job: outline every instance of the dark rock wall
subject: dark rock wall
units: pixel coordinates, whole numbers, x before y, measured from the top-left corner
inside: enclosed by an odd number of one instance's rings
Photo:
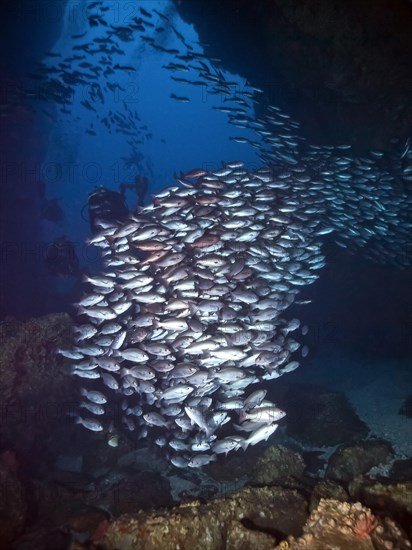
[[[350,143],[360,151],[371,148],[389,149],[393,139],[405,140],[412,130],[412,4],[406,0],[362,0],[355,2],[345,2],[341,0],[259,0],[176,0],[179,12],[186,21],[194,24],[202,42],[209,44],[205,52],[210,56],[221,58],[225,68],[244,76],[254,85],[262,87],[268,100],[291,114],[302,124],[305,135],[311,142],[332,144]]]
[[[47,0],[4,0],[0,5],[0,152],[0,319],[10,314],[25,316],[42,313],[48,309],[44,304],[48,293],[44,278],[44,252],[40,239],[39,197],[38,188],[40,168],[47,152],[47,129],[38,115],[31,107],[29,97],[36,93],[36,88],[28,84],[24,76],[33,69],[34,63],[41,60],[44,52],[50,50],[60,34],[66,4],[66,0],[51,2]],[[54,311],[59,309],[51,307]]]

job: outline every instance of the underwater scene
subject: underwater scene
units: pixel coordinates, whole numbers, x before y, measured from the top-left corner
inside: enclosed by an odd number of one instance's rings
[[[407,0],[347,3],[323,0],[15,0],[1,6],[0,371],[0,550],[308,550],[403,550],[412,548],[412,3]]]

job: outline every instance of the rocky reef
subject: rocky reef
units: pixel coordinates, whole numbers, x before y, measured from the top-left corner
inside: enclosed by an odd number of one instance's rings
[[[98,533],[99,543],[108,548],[129,549],[146,549],[199,548],[212,549],[223,548],[225,543],[231,548],[272,548],[274,540],[273,535],[276,531],[287,532],[299,532],[306,519],[305,500],[295,491],[270,488],[262,488],[254,489],[246,488],[227,498],[217,499],[206,504],[195,501],[182,505],[169,511],[151,514],[139,514],[134,517],[124,516],[112,523],[103,534]]]
[[[377,516],[359,502],[353,504],[332,499],[323,499],[308,518],[304,499],[295,491],[287,491],[276,488],[243,489],[229,498],[219,499],[204,505],[196,501],[165,512],[122,517],[112,523],[102,522],[94,536],[94,547],[110,550],[148,550],[161,548],[165,550],[201,548],[207,550],[219,550],[223,548],[234,550],[253,548],[260,550],[300,550],[306,548],[321,550],[339,549],[363,550],[410,549],[411,545],[405,534],[393,520]],[[302,536],[284,534],[303,531]],[[76,544],[71,549],[82,547]]]
[[[79,432],[63,414],[78,391],[77,382],[66,376],[66,359],[55,358],[55,348],[69,344],[72,320],[66,315],[51,315],[21,323],[13,320],[3,323],[0,362],[3,385],[0,461],[0,547],[17,550],[50,549],[57,550],[89,548],[97,550],[149,549],[156,548],[258,550],[330,549],[377,550],[410,548],[412,517],[412,486],[409,460],[394,460],[393,450],[386,442],[373,438],[347,407],[341,395],[315,388],[310,404],[318,401],[325,405],[312,424],[291,436],[286,428],[277,436],[278,443],[252,447],[241,454],[223,457],[199,471],[175,469],[145,441],[132,441],[126,433],[118,433],[117,447],[109,446],[104,435]],[[311,450],[307,443],[319,443],[318,434],[331,423],[340,426],[338,437],[327,453]],[[275,398],[293,400],[303,392],[299,385],[293,393],[286,384]],[[59,405],[60,415],[49,404]]]
[[[345,442],[359,440],[368,435],[368,427],[358,418],[345,395],[340,392],[333,391],[328,388],[311,384],[296,384],[291,385],[280,380],[278,386],[274,390],[277,395],[277,402],[289,412],[287,427],[287,433],[292,437],[313,445],[326,446],[340,445]]]
[[[385,441],[372,440],[353,445],[339,447],[335,453],[330,458],[326,472],[326,478],[333,479],[345,483],[368,472],[372,468],[377,465],[388,463],[393,456],[393,452],[390,446]]]
[[[9,318],[0,323],[0,364],[1,394],[0,439],[2,448],[25,452],[30,452],[40,445],[49,434],[54,424],[61,425],[72,394],[73,383],[67,376],[64,361],[56,357],[55,350],[70,339],[71,319],[67,314],[53,314],[24,322]]]
[[[395,523],[387,518],[383,520],[375,515],[367,508],[358,503],[353,504],[324,499],[320,502],[318,508],[312,512],[303,529],[303,535],[296,539],[292,537],[274,548],[278,550],[296,550],[305,549],[328,550],[332,548],[339,549],[363,550],[406,549],[412,546]]]
[[[412,523],[412,482],[393,483],[385,479],[355,472],[349,483],[309,476],[303,456],[281,445],[269,445],[245,456],[243,473],[238,465],[237,475],[243,475],[243,488],[231,490],[232,485],[216,481],[219,466],[226,468],[225,461],[212,465],[200,473],[165,471],[166,461],[146,465],[147,470],[137,474],[120,477],[112,486],[95,483],[94,491],[82,481],[61,483],[24,479],[16,460],[9,452],[2,455],[0,472],[3,482],[12,489],[13,498],[7,497],[0,501],[0,515],[7,527],[0,531],[0,546],[4,547],[12,541],[16,550],[32,548],[116,550],[187,549],[202,548],[208,550],[232,549],[281,550],[315,549],[362,550],[409,549]],[[171,485],[194,481],[197,475],[197,497],[176,497],[171,495]],[[213,496],[206,494],[206,483],[221,490]],[[137,455],[129,452],[123,462],[131,466],[132,454],[138,464]],[[28,522],[29,510],[36,509],[36,519]],[[370,453],[369,464],[377,450],[370,447],[363,452]],[[390,457],[376,456],[375,464]],[[156,468],[163,469],[162,474],[154,472]],[[354,446],[353,453],[359,452],[359,446]]]

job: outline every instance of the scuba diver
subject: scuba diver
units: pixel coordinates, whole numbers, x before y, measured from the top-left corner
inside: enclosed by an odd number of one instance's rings
[[[102,186],[97,187],[93,192],[89,194],[88,203],[88,211],[90,227],[93,234],[99,231],[99,222],[102,221],[122,222],[126,220],[130,213],[125,203],[125,194],[127,189],[135,191],[137,196],[137,207],[144,206],[145,199],[149,185],[148,177],[139,175],[135,177],[134,183],[129,184],[125,183],[120,184],[120,192],[110,190]]]
[[[134,183],[137,195],[138,200],[137,203],[138,206],[144,206],[144,202],[148,189],[148,180],[146,176],[137,176],[135,177],[135,181]]]
[[[126,189],[135,190],[137,197],[137,207],[144,207],[145,197],[148,190],[149,182],[146,176],[139,175],[135,177],[134,183],[131,184],[123,183],[120,186],[120,191],[124,197]]]
[[[74,244],[63,235],[52,242],[48,246],[45,253],[45,264],[49,274],[53,276],[72,276],[76,277],[80,275],[80,269],[79,260],[75,251]]]
[[[98,186],[95,191],[89,194],[88,203],[88,210],[90,227],[93,234],[99,231],[99,221],[112,221],[121,222],[127,219],[129,212],[124,201],[124,193],[120,193],[115,191],[110,190],[102,186]]]

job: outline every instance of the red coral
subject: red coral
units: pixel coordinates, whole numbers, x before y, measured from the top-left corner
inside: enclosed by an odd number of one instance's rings
[[[377,527],[378,523],[377,519],[369,512],[362,512],[357,519],[355,524],[353,530],[356,536],[361,539],[367,539],[372,531]]]

